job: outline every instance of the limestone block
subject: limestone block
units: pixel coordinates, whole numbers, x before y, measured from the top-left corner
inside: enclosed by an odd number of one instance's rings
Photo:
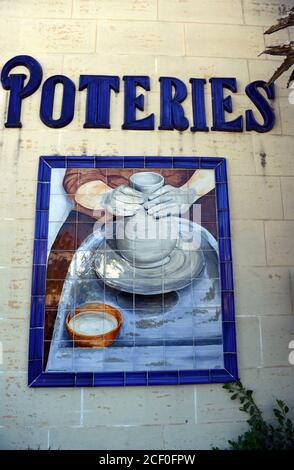
[[[87,129],[78,133],[73,131],[62,134],[60,141],[60,150],[62,154],[69,155],[101,155],[109,157],[123,155],[157,155],[157,148],[158,134],[156,131],[149,133],[142,131],[104,131],[100,129]]]
[[[237,340],[238,364],[239,368],[244,368],[261,367],[261,354],[260,331],[260,324],[258,318],[250,315],[254,315],[254,312],[251,312],[248,310],[249,317],[236,318]]]
[[[98,2],[94,0],[75,0],[73,3],[73,18],[89,18],[106,19],[129,20],[156,20],[157,16],[157,4],[156,0],[124,0],[123,2],[119,0],[99,0]]]
[[[249,82],[248,70],[246,60],[240,59],[213,57],[180,57],[176,60],[168,56],[159,56],[157,59],[157,70],[158,76],[174,76],[184,81],[188,88],[190,88],[189,82],[189,78],[205,78],[207,82],[205,88],[206,93],[210,93],[210,84],[208,81],[210,77],[236,77],[237,81],[238,93],[244,94],[245,90],[245,87]],[[206,3],[200,4],[206,7]]]
[[[12,371],[2,374],[2,379],[0,383],[1,391],[1,395],[4,399],[2,408],[3,412],[1,424],[11,428],[27,427],[32,426],[45,428],[63,425],[64,426],[77,426],[80,424],[81,408],[81,389],[71,389],[69,394],[68,389],[56,388],[33,389],[27,387],[27,373],[17,373]]]
[[[292,308],[292,313],[294,313],[294,268],[290,268],[289,270],[290,278],[290,288],[291,292]]]
[[[231,176],[229,183],[231,217],[234,219],[281,219],[283,215],[279,178],[275,177],[270,177],[264,178],[260,176]]]
[[[280,112],[282,120],[282,133],[286,135],[294,135],[294,104],[289,102],[288,98],[281,97],[280,100]],[[293,149],[293,144],[292,147]]]
[[[263,406],[270,408],[272,407],[276,399],[280,399],[285,400],[288,406],[292,408],[291,414],[293,418],[293,389],[294,383],[293,366],[287,367],[266,367],[259,369],[258,387],[256,387],[256,398],[263,403]]]
[[[282,29],[270,35],[264,35],[265,45],[266,47],[274,45],[283,44],[289,41],[289,36],[288,29]],[[267,55],[263,57],[265,57],[269,58],[266,60],[270,60],[282,63],[283,59],[283,57],[281,56]],[[271,25],[276,22],[268,23],[265,27],[266,30]],[[288,73],[286,72],[286,75],[290,74]],[[278,63],[277,64],[278,67]]]
[[[222,389],[222,384],[214,384],[210,385],[196,386],[197,406],[197,424],[220,423],[239,421],[243,421],[245,418],[240,411],[238,403],[230,401],[230,395]]]
[[[13,3],[9,0],[1,0],[0,5],[0,17],[3,18],[70,18],[71,14],[71,0],[56,0],[52,1],[44,0],[26,0],[25,2],[21,0],[13,0]]]
[[[262,28],[251,26],[226,25],[212,24],[185,24],[186,38],[186,55],[191,56],[242,58],[254,58],[264,49],[263,34]]]
[[[164,434],[165,448],[177,450],[185,449],[198,450],[210,450],[214,447],[218,447],[222,449],[228,448],[228,440],[234,439],[239,435],[248,429],[248,425],[243,422],[229,422],[221,423],[199,424],[187,424],[172,426],[164,426]]]
[[[294,192],[294,178],[288,177],[290,178],[283,177],[281,180],[282,193],[283,203],[284,213],[285,219],[294,219],[294,200],[293,196]]]
[[[231,220],[232,245],[234,265],[241,266],[263,266],[266,264],[265,249],[265,243],[263,222],[255,220]]]
[[[174,386],[164,387],[151,387],[136,387],[116,388],[86,389],[84,393],[84,420],[85,426],[93,426],[97,424],[97,416],[99,416],[99,421],[100,425],[116,426],[121,425],[147,425],[177,423],[183,423],[192,419],[194,420],[194,414],[190,412],[194,407],[194,393],[193,386],[186,386],[181,388],[181,393],[179,393],[179,388]]]
[[[267,252],[267,261],[269,265],[286,266],[292,266],[294,262],[294,252],[293,248],[294,230],[294,221],[266,221],[265,224],[266,248]]]
[[[243,24],[241,0],[210,0],[203,2],[199,1],[187,0],[184,2],[177,0],[159,0],[158,7],[158,15],[160,20],[189,22],[206,23]]]
[[[114,22],[108,22],[102,21],[98,23],[97,34],[97,49],[98,53],[111,54],[127,54],[131,55],[136,54],[153,55],[151,54],[164,55],[169,55],[178,56],[184,54],[184,34],[182,25],[174,23],[154,22],[128,22],[124,21]]]
[[[8,307],[12,306],[16,307],[20,306],[29,301],[30,297],[31,277],[31,268],[6,268],[0,270],[0,285],[2,286],[0,294],[1,304],[3,307],[3,312],[5,317],[5,312]]]
[[[20,427],[14,428],[0,427],[0,450],[47,450],[49,446],[48,445],[48,431],[43,428],[38,428],[34,426],[29,427]]]
[[[288,315],[291,311],[290,275],[288,268],[260,267],[237,267],[234,271],[234,281],[236,308],[236,316],[259,315],[276,315],[278,311],[280,315]]]
[[[14,55],[22,54],[24,50],[27,54],[46,53],[77,53],[82,52],[86,53],[95,51],[95,42],[96,24],[94,20],[41,19],[23,19],[16,21],[13,19],[0,19],[0,39],[4,53],[11,51],[11,44],[14,44]]]
[[[246,2],[243,2],[244,8],[244,13],[245,23],[249,24],[258,25],[262,25],[269,26],[275,22],[278,17],[284,16],[289,9],[293,6],[293,2],[290,0],[286,0],[282,2],[278,0],[272,0],[265,2],[262,0],[246,0]]]
[[[262,175],[276,175],[287,176],[294,175],[294,154],[293,137],[283,136],[274,136],[270,134],[255,134],[253,137],[254,153],[254,157],[256,173]]]
[[[123,93],[124,82],[121,78],[125,75],[148,75],[151,80],[151,89],[153,90],[156,84],[156,79],[154,78],[156,57],[151,55],[152,56],[133,55],[131,65],[129,55],[105,55],[102,50],[100,54],[75,54],[65,55],[63,66],[63,73],[73,79],[78,84],[79,74],[115,75],[120,76],[120,93]],[[138,91],[144,92],[139,87]]]
[[[280,367],[285,366],[289,366],[289,342],[294,339],[294,315],[284,316],[279,316],[279,312],[277,310],[277,316],[267,316],[261,318],[261,329],[263,349],[263,361],[265,366],[275,366]],[[292,367],[292,375],[293,373],[293,365]]]
[[[11,267],[31,267],[32,263],[34,223],[34,220],[23,220],[18,222],[14,219],[10,220],[1,220],[1,229],[2,243],[0,249],[0,266],[8,268]]]
[[[28,346],[28,322],[23,319],[10,319],[4,318],[0,320],[0,340],[2,344],[3,352],[3,364],[0,363],[0,370],[5,371],[21,370],[25,372],[27,368]]]
[[[275,399],[284,399],[290,408],[289,417],[293,419],[294,414],[293,399],[293,382],[294,384],[293,368],[289,367],[268,367],[245,369],[239,369],[240,377],[243,384],[247,389],[253,390],[253,397],[257,405],[262,411],[263,415],[266,420],[273,420],[273,408],[276,404]]]
[[[276,60],[266,59],[266,56],[262,56],[252,60],[248,60],[248,66],[250,78],[250,81],[261,80],[268,81],[272,75],[273,75],[279,64],[277,64]],[[275,83],[275,89],[276,99],[282,96],[288,96],[289,92],[289,89],[287,89],[287,85],[288,77],[286,71]],[[273,42],[273,38],[272,36],[272,44]]]
[[[70,449],[77,450],[127,450],[131,449],[138,450],[158,450],[162,449],[164,445],[163,438],[163,427],[159,425],[145,426],[133,426],[127,425],[103,426],[99,425],[99,414],[96,415],[97,425],[92,427],[84,427],[72,428],[58,427],[50,431],[50,448],[64,450]]]

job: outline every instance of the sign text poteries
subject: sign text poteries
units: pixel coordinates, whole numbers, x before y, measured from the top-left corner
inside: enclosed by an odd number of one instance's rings
[[[233,112],[232,96],[226,93],[237,93],[237,80],[233,77],[213,77],[209,79],[211,91],[212,127],[208,128],[205,104],[205,88],[208,84],[204,78],[189,78],[189,86],[177,77],[159,76],[160,88],[159,130],[170,130],[198,132],[219,131],[241,132],[245,131],[267,132],[271,130],[275,123],[275,114],[270,102],[275,96],[273,83],[269,88],[264,80],[257,80],[249,83],[244,91],[253,105],[244,112],[246,113],[230,120],[226,114]],[[145,75],[126,75],[122,77],[111,75],[79,75],[78,92],[85,92],[86,108],[83,128],[111,129],[110,105],[112,92],[119,94],[122,80],[124,84],[124,108],[122,120],[122,130],[146,130],[151,131],[155,129],[155,113],[145,109],[145,97],[138,89],[148,93],[152,90],[150,77]],[[22,101],[32,95],[41,86],[43,74],[42,68],[39,62],[31,56],[22,55],[13,57],[2,67],[1,80],[3,88],[9,92],[5,128],[22,128],[21,113]],[[40,105],[40,118],[45,125],[52,128],[62,128],[66,126],[73,120],[75,111],[76,84],[68,77],[64,75],[54,75],[45,80],[42,86]],[[60,83],[63,88],[60,116],[56,118],[53,113],[56,87]],[[186,99],[190,99],[193,119],[190,123],[182,105]],[[14,69],[19,66],[24,66],[29,72],[28,80],[24,73],[14,73]],[[194,69],[197,70],[197,62]]]

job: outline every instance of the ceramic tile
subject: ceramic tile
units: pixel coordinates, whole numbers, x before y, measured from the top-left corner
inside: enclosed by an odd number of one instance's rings
[[[203,222],[202,225],[215,239],[219,239],[217,238],[220,237],[221,234],[226,234],[226,233],[223,229],[222,232],[219,228],[218,224],[215,222]],[[227,233],[229,233],[228,231]]]
[[[50,181],[52,177],[52,171],[50,166],[41,159],[38,171],[38,181],[41,182],[50,182]]]
[[[42,265],[33,265],[32,274],[32,296],[41,296],[45,294],[46,284],[46,266]]]
[[[198,210],[200,210],[200,214],[198,217],[197,214],[193,218],[193,219],[196,223],[200,223],[202,225],[205,223],[216,223],[216,200],[214,195],[207,195],[209,196],[204,196],[198,199],[195,204],[197,206],[195,207],[200,206]],[[192,213],[195,214],[196,211]]]
[[[44,332],[43,328],[30,328],[29,345],[29,360],[41,360],[43,355],[43,344]]]
[[[75,385],[78,387],[89,387],[94,386],[94,373],[92,372],[89,373],[85,372],[79,372],[76,374]]]
[[[95,168],[118,168],[122,169],[124,166],[124,157],[108,157],[99,156],[95,157]]]
[[[148,383],[148,381],[147,372],[126,372],[125,377],[125,381],[124,385],[147,385]]]
[[[35,220],[35,239],[38,239],[47,240],[48,234],[48,221],[49,217],[48,211],[38,210],[36,211]]]
[[[76,230],[76,237],[77,247],[80,247],[87,237],[93,234],[93,224],[87,223],[77,223],[75,228]]]
[[[50,198],[49,215],[49,222],[64,222],[64,221],[69,213],[72,204],[70,202],[68,198],[61,194],[52,194]]]
[[[53,251],[72,251],[76,250],[77,246],[77,224],[74,222],[66,222],[60,228],[56,227],[54,223],[50,223],[55,233],[57,232],[56,237],[53,243],[52,248]]]
[[[186,308],[182,310],[180,314],[173,321],[169,321],[168,316],[165,321],[164,328],[164,338],[172,340],[180,345],[193,345],[193,318],[191,309]]]
[[[148,374],[148,385],[152,385],[165,384],[175,385],[179,384],[179,375],[178,371],[165,371],[161,372],[151,371]]]
[[[196,288],[192,289],[192,293],[193,305],[201,308],[204,307],[211,307],[220,305],[220,300],[221,302],[220,295],[218,285],[218,283],[215,283],[210,285],[205,289],[198,289]]]
[[[75,254],[75,251],[65,250],[57,251],[59,250],[52,250],[48,252],[47,273],[47,280],[64,280],[67,274],[72,260]]]
[[[144,168],[144,157],[129,156],[125,156],[127,157],[124,157],[124,168],[131,168],[129,169],[138,168]]]
[[[151,157],[147,156],[146,158],[145,156],[145,168],[161,168],[159,169],[166,168],[172,168],[173,166],[173,158],[171,157]]]
[[[217,210],[219,211],[223,211],[228,209],[228,193],[227,184],[223,182],[224,183],[216,183],[216,188],[215,193],[216,191],[217,205]]]
[[[84,156],[80,157],[73,157],[69,156],[71,157],[67,157],[67,167],[72,168],[83,168],[81,169],[88,168],[94,168],[95,164],[94,158],[92,157],[88,157]]]
[[[53,329],[54,331],[54,326],[57,314],[57,307],[49,307],[45,306],[45,310],[43,314],[44,318],[44,339],[48,341],[52,339]]]
[[[200,158],[198,157],[173,157],[173,168],[176,169],[181,168],[192,169],[196,169],[200,168]]]
[[[187,370],[185,371],[179,371],[179,381],[181,384],[204,383],[208,383],[210,379],[210,377],[209,370]]]
[[[42,327],[44,323],[44,314],[45,296],[32,296],[31,299],[31,307],[30,326],[31,328]]]
[[[74,344],[71,340],[67,339],[68,340],[53,341],[55,340],[49,342],[47,341],[44,342],[44,348],[48,350],[53,347],[55,352],[56,361],[60,361],[61,364],[66,362],[66,366],[62,367],[62,364],[60,367],[60,372],[75,372],[74,366],[75,348]]]
[[[35,240],[33,252],[33,264],[46,265],[47,259],[47,240]]]
[[[236,352],[236,347],[235,326],[235,322],[229,322],[225,321],[222,325],[224,338],[223,346],[225,354],[226,353],[232,353]]]
[[[58,307],[59,302],[62,290],[64,283],[64,281],[60,280],[47,280],[46,285],[46,306],[53,308],[54,307]]]
[[[39,210],[49,210],[50,196],[50,184],[46,182],[38,182],[37,189],[36,209]]]
[[[234,296],[233,292],[232,292],[225,291],[221,293],[222,301],[222,320],[225,321],[233,321],[234,319]]]

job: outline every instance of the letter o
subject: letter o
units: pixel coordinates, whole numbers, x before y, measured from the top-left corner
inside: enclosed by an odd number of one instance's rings
[[[40,111],[40,118],[45,125],[54,128],[60,128],[64,127],[70,123],[74,116],[75,92],[75,85],[68,77],[61,75],[56,75],[49,78],[45,81],[42,89],[42,93]],[[61,111],[60,117],[57,119],[53,119],[53,111],[55,92],[55,86],[60,83],[63,85],[63,93]]]

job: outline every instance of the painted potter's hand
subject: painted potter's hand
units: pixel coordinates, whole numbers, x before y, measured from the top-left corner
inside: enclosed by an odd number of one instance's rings
[[[141,193],[130,187],[126,185],[122,185],[106,193],[103,198],[103,205],[106,210],[114,215],[119,216],[131,216],[135,214],[142,206],[144,199]]]
[[[167,185],[159,189],[149,196],[148,201],[144,204],[144,208],[148,210],[148,214],[153,216],[154,218],[158,218],[165,217],[171,215],[178,215],[183,214],[188,211],[189,207],[194,203],[197,198],[196,190],[186,188],[184,189]]]

